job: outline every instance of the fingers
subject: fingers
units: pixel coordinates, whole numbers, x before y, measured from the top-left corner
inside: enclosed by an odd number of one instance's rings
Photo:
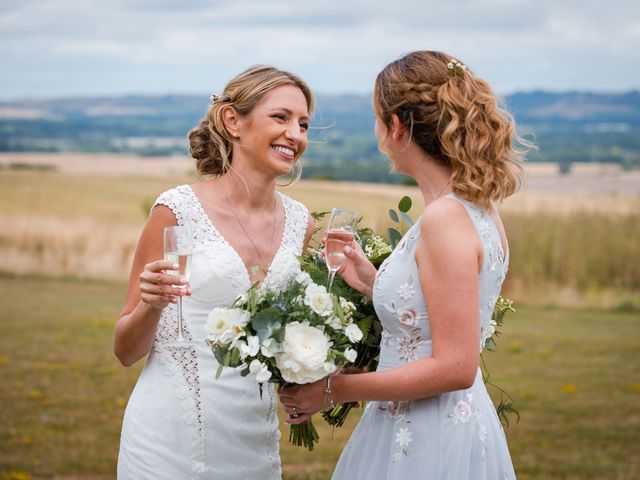
[[[142,301],[157,308],[163,308],[169,303],[177,303],[179,296],[191,296],[187,280],[182,276],[166,273],[177,270],[179,266],[173,262],[165,260],[157,260],[146,265],[139,277],[140,282],[139,287]]]
[[[303,423],[311,419],[313,415],[308,413],[300,413],[298,417],[294,418],[289,417],[291,418],[286,419],[284,423],[290,425],[294,425]]]
[[[344,248],[343,252],[347,258],[355,262],[359,262],[366,257],[355,241],[348,245]]]

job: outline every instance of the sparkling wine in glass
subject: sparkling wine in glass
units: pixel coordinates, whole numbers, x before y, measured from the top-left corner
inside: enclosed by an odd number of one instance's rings
[[[179,265],[179,270],[167,270],[166,273],[178,276],[182,276],[189,279],[192,250],[192,236],[190,230],[184,226],[173,226],[164,228],[164,241],[163,246],[165,259]],[[176,342],[185,342],[183,325],[182,304],[182,296],[178,296],[177,313],[178,329]],[[181,288],[186,288],[186,286],[178,284],[171,286]]]
[[[345,262],[346,258],[343,252],[344,248],[352,242],[355,236],[357,223],[359,216],[358,212],[337,208],[333,208],[326,233],[325,244],[325,260],[328,270],[328,290],[330,290],[336,273],[342,266]]]

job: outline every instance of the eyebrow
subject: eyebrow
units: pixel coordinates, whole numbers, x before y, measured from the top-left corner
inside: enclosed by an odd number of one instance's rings
[[[294,112],[291,110],[285,107],[279,107],[271,109],[270,113],[272,113],[278,111],[283,111],[290,115],[293,115]],[[309,117],[305,115],[301,117],[302,120],[306,120],[309,121]]]

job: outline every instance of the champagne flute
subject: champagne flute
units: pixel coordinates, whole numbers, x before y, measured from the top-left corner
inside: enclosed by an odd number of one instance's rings
[[[167,270],[166,274],[179,275],[184,277],[188,280],[190,272],[190,268],[193,244],[193,238],[188,227],[182,226],[171,226],[164,229],[164,240],[163,245],[164,255],[164,259],[179,265],[179,270]],[[182,304],[182,296],[178,296],[177,311],[178,329],[176,342],[185,342],[183,325]],[[186,285],[172,285],[173,287],[186,288]]]
[[[330,291],[336,273],[342,266],[345,262],[346,258],[343,251],[345,247],[351,243],[355,237],[357,221],[359,217],[358,212],[337,208],[333,208],[326,232],[325,247],[325,260],[328,270],[328,285],[327,289]]]

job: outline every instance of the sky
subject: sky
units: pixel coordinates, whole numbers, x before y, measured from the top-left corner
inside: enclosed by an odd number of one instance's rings
[[[640,1],[631,0],[233,0],[0,0],[0,100],[130,94],[196,94],[220,92],[229,79],[252,64],[271,64],[302,76],[316,93],[370,93],[377,72],[389,62],[412,50],[442,50],[463,62],[501,94],[541,89],[556,91],[579,90],[617,92],[640,88]]]

